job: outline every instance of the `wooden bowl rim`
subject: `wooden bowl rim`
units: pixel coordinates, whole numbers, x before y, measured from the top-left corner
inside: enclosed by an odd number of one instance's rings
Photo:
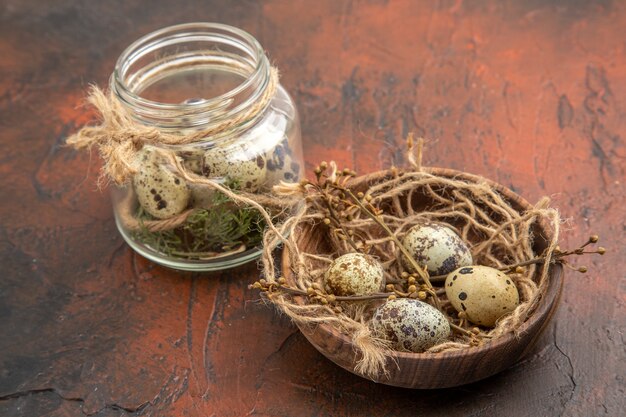
[[[390,357],[395,359],[424,360],[447,358],[445,359],[465,358],[469,356],[479,355],[487,351],[495,350],[512,342],[516,337],[516,333],[524,333],[538,320],[542,318],[553,306],[560,293],[560,287],[549,300],[544,297],[549,291],[541,295],[539,303],[526,320],[513,332],[506,333],[493,341],[488,341],[483,345],[471,348],[440,352],[424,352],[420,353],[392,351]],[[423,167],[421,171],[450,178],[461,178],[475,183],[482,182],[487,184],[498,191],[510,201],[515,203],[525,210],[533,207],[528,201],[511,190],[491,180],[475,175],[447,168],[429,167]],[[351,339],[344,334],[328,324],[320,323],[315,325],[315,329],[320,329],[338,339],[344,344],[353,345]],[[555,285],[561,287],[563,267],[559,265],[554,265],[549,270],[550,281],[548,285],[548,289]],[[389,170],[381,170],[352,179],[353,183],[361,183],[379,179],[389,174]],[[284,247],[282,257],[282,270],[287,279],[293,279],[293,273],[290,266],[289,252],[288,248]],[[296,297],[296,302],[301,305],[305,303],[301,297]],[[545,229],[541,229],[546,234]],[[541,328],[537,334],[541,333]]]

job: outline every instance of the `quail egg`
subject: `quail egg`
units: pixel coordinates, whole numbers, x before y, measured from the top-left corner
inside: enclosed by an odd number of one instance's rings
[[[187,150],[178,152],[178,155],[182,158],[184,167],[188,170],[196,174],[202,174],[202,168],[203,158],[205,153],[205,149],[191,149]]]
[[[388,300],[375,311],[371,323],[374,334],[391,342],[393,349],[401,351],[421,352],[447,339],[450,334],[450,327],[446,318],[439,310],[428,304],[418,300],[406,298]]]
[[[487,266],[471,266],[460,268],[450,273],[447,277],[445,283],[446,294],[453,307],[459,312],[464,312],[468,320],[476,324],[489,327],[493,327],[498,319],[514,310],[519,305],[519,296],[517,288],[509,276],[498,270]]]
[[[207,177],[221,177],[236,181],[240,189],[248,191],[256,191],[262,186],[265,181],[266,171],[266,162],[265,157],[259,154],[255,155],[251,155],[241,147],[228,148],[216,147],[205,152],[202,165],[202,174]]]
[[[430,275],[442,275],[447,274],[459,267],[473,264],[471,252],[465,242],[450,228],[443,225],[426,221],[422,221],[408,230],[404,237],[402,242],[405,247],[421,267],[425,265]],[[405,256],[402,256],[402,262],[406,269],[413,271],[413,267]]]
[[[268,155],[267,160],[267,184],[271,186],[280,183],[280,181],[291,182],[295,182],[299,180],[301,176],[301,172],[302,168],[300,164],[294,160],[290,149],[286,140],[274,148]]]
[[[188,186],[184,180],[165,166],[165,161],[151,148],[143,148],[138,155],[138,169],[133,178],[133,186],[139,203],[146,212],[159,219],[164,219],[172,217],[181,212],[187,207],[190,197],[190,191]]]
[[[360,295],[365,295],[381,291],[384,287],[384,279],[383,268],[380,263],[371,256],[359,253],[348,253],[334,260],[324,275],[324,282],[326,290],[330,293],[341,296]]]

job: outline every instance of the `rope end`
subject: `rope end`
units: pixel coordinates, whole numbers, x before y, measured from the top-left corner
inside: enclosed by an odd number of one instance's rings
[[[421,137],[416,140],[414,138],[414,133],[410,132],[407,137],[406,141],[407,145],[407,157],[408,161],[414,169],[415,171],[420,172],[422,169],[423,149],[425,140]]]

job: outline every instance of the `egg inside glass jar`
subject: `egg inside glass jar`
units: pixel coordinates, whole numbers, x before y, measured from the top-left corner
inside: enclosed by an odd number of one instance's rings
[[[262,155],[249,152],[242,146],[234,146],[230,147],[217,147],[207,150],[204,155],[202,163],[202,173],[205,177],[212,178],[224,178],[229,182],[231,187],[251,192],[258,191],[261,186],[265,183],[266,172],[266,158]]]
[[[519,293],[512,279],[501,271],[487,266],[471,266],[457,269],[448,275],[445,282],[445,292],[452,306],[459,312],[463,312],[469,321],[476,324],[492,328],[501,317],[513,311],[519,304]]]
[[[182,212],[187,207],[191,194],[190,190],[185,181],[166,165],[164,158],[153,148],[145,147],[139,153],[137,157],[137,172],[133,177],[133,186],[139,203],[144,210],[155,218],[162,219],[170,218]]]
[[[297,161],[286,137],[283,141],[274,147],[266,154],[267,170],[267,185],[270,186],[278,184],[282,181],[287,182],[295,182],[299,180],[302,175],[302,166]]]
[[[190,148],[186,150],[180,151],[176,154],[181,157],[183,161],[183,165],[186,169],[195,174],[202,175],[202,163],[204,155],[206,150],[201,148],[197,149]]]
[[[391,342],[393,350],[414,352],[419,353],[446,340],[450,335],[450,326],[445,316],[438,310],[425,302],[408,298],[399,298],[401,299],[388,300],[377,309],[372,317],[371,326],[376,335]]]
[[[403,245],[408,251],[416,262],[421,266],[425,266],[431,276],[438,275],[445,275],[462,266],[471,265],[473,262],[471,253],[467,244],[451,228],[441,224],[425,221],[421,221],[410,229],[406,233],[402,241]],[[404,267],[408,270],[414,272],[414,268],[405,256],[401,254],[401,260]]]
[[[356,296],[365,295],[381,291],[384,287],[384,275],[383,268],[379,262],[371,256],[359,253],[348,253],[334,260],[324,275],[324,285],[327,292],[337,295],[344,296]]]

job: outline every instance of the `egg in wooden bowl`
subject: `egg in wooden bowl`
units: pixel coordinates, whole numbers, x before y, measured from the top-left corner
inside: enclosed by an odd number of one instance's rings
[[[521,359],[532,347],[555,311],[563,283],[563,268],[558,259],[558,213],[543,201],[534,206],[505,187],[477,176],[449,169],[429,168],[401,171],[393,169],[357,177],[348,170],[339,171],[333,167],[322,166],[316,171],[317,181],[300,183],[305,204],[287,227],[282,258],[282,277],[256,284],[278,308],[291,317],[311,344],[326,357],[348,371],[377,382],[395,386],[420,389],[453,387],[482,379],[506,369]],[[383,271],[384,287],[375,279],[369,292],[344,295],[324,284],[324,278],[337,259],[348,254],[360,254],[377,262]],[[425,224],[443,230],[442,236],[455,242],[442,250],[457,258],[449,260],[437,253],[429,257],[437,261],[428,268],[428,256],[410,252],[412,245],[404,245],[415,226]],[[484,296],[494,301],[490,315],[477,315],[476,305],[471,304],[471,315],[452,296],[466,297],[471,290],[472,303]],[[498,283],[506,276],[502,293],[482,294],[470,279]],[[446,279],[464,284],[466,291],[446,291]],[[481,273],[458,280],[459,270],[470,267]],[[436,241],[412,246],[432,248]],[[430,239],[437,234],[426,233],[423,238]],[[456,240],[463,242],[467,249],[457,246]],[[457,280],[447,277],[457,272]],[[483,267],[496,271],[486,274]]]

